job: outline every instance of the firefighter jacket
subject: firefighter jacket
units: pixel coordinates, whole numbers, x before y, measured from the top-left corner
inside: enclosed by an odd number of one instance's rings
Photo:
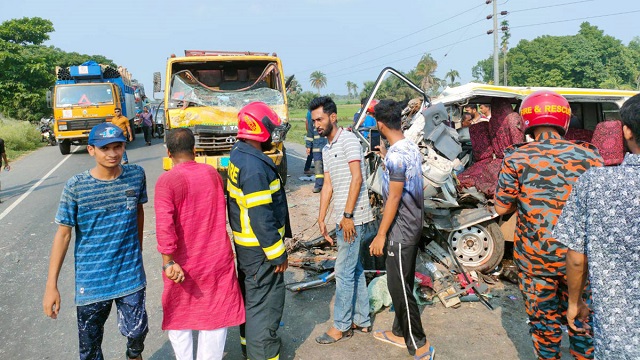
[[[328,142],[326,137],[321,137],[315,128],[313,122],[311,118],[311,114],[309,111],[306,118],[307,124],[306,128],[307,132],[305,139],[306,147],[312,149],[312,153],[322,153],[322,149]]]
[[[231,150],[228,171],[227,188],[228,192],[227,205],[229,220],[233,235],[239,268],[249,275],[255,274],[261,264],[266,260],[275,265],[281,264],[287,259],[287,255],[284,243],[284,236],[292,237],[285,191],[275,165],[271,159],[257,149],[242,141],[238,141]]]

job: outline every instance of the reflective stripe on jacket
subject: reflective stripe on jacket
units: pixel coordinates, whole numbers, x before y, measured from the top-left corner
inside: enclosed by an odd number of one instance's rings
[[[288,259],[284,243],[284,236],[291,237],[288,209],[285,193],[275,165],[271,159],[255,148],[242,141],[238,141],[231,150],[227,184],[228,195],[227,204],[230,225],[232,229],[239,267],[249,274],[255,273],[260,264],[267,260],[276,266]]]

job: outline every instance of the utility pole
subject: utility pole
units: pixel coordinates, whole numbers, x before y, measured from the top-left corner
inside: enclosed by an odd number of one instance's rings
[[[498,19],[497,0],[493,0],[493,30],[494,44],[493,55],[494,81],[494,85],[499,85],[499,57],[498,48],[499,44],[498,33]]]

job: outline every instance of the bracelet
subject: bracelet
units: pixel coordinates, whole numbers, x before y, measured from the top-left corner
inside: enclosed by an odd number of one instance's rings
[[[172,260],[168,262],[163,266],[162,265],[162,270],[164,271],[169,267],[175,264],[175,261]]]

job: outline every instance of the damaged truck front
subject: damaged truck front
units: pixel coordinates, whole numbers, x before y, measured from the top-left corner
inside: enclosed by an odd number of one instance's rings
[[[208,164],[216,168],[224,178],[229,162],[229,152],[236,141],[237,131],[237,115],[241,108],[251,102],[258,101],[264,102],[277,113],[285,125],[280,132],[273,134],[273,148],[264,153],[274,161],[284,182],[287,172],[286,151],[283,143],[289,128],[287,101],[281,60],[274,54],[243,52],[232,52],[185,50],[185,57],[170,57],[167,62],[164,92],[164,107],[166,123],[165,140],[167,134],[178,128],[190,128],[195,136],[196,161]],[[172,166],[172,161],[166,156],[163,160],[163,168],[168,171]],[[154,78],[154,89],[160,89],[160,77],[157,72]]]

